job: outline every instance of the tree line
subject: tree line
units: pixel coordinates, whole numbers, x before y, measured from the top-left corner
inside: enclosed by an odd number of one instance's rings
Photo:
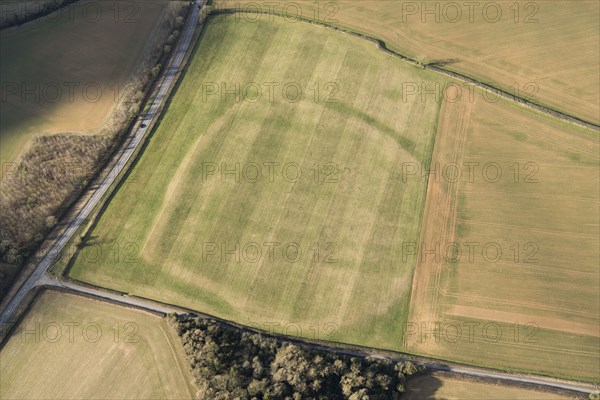
[[[0,4],[0,29],[8,28],[13,26],[17,26],[33,20],[50,14],[66,6],[78,1],[80,0],[35,0],[31,1],[7,1]]]
[[[149,40],[152,45],[144,55],[137,68],[126,84],[127,90],[111,112],[98,134],[94,135],[71,133],[38,136],[10,171],[3,170],[0,195],[0,222],[2,226],[0,233],[0,300],[4,297],[20,268],[41,243],[49,232],[95,176],[127,132],[134,119],[143,111],[141,107],[168,57],[165,47],[176,43],[190,7],[187,1],[169,1],[158,23],[158,28]]]
[[[169,316],[169,321],[176,329],[181,339],[192,374],[197,383],[199,399],[246,399],[250,400],[269,399],[325,399],[380,400],[399,399],[405,391],[406,377],[421,372],[422,368],[410,362],[395,362],[390,360],[348,356],[322,350],[313,349],[263,335],[223,325],[211,319]]]

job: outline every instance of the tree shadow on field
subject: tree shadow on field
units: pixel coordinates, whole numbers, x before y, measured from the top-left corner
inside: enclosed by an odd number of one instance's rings
[[[60,273],[63,277],[68,277],[74,265],[78,259],[94,263],[98,262],[101,258],[107,254],[110,256],[119,255],[113,252],[118,251],[118,248],[114,247],[117,242],[106,240],[100,240],[98,236],[92,235],[86,235],[85,237],[81,237],[79,242],[75,244],[75,245],[64,250],[54,263],[66,262],[66,265]]]
[[[441,397],[435,395],[443,384],[442,380],[434,374],[427,374],[419,375],[413,378],[408,378],[407,387],[407,392],[402,397],[402,399],[411,400],[445,400]]]
[[[83,237],[77,245],[77,252],[81,254],[82,253],[101,253],[110,250],[117,242],[104,239],[98,238],[100,237],[93,235]]]
[[[107,241],[105,240],[99,240],[99,236],[93,235],[83,237],[78,245],[79,248],[89,247],[90,246],[99,245],[107,243]]]
[[[426,62],[426,66],[435,67],[442,67],[456,63],[460,61],[460,59],[456,58],[450,58],[452,59],[447,59],[433,60],[427,63]]]

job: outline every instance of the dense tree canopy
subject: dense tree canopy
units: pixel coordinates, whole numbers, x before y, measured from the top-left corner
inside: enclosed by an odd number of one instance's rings
[[[404,391],[405,377],[418,372],[420,368],[409,362],[398,363],[387,360],[345,356],[335,353],[307,349],[291,343],[225,326],[213,320],[197,318],[186,318],[179,320],[172,318],[180,336],[194,377],[199,389],[199,397],[205,399],[328,399],[377,400],[398,399]]]

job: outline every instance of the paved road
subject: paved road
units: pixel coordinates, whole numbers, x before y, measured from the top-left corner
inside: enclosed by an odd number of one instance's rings
[[[505,374],[501,373],[496,373],[488,371],[479,371],[463,367],[453,367],[451,366],[447,369],[439,368],[439,370],[445,370],[451,372],[477,377],[492,378],[507,381],[532,384],[552,387],[579,392],[590,393],[598,391],[598,389],[593,389],[589,387],[582,386],[575,383],[570,383],[548,380],[541,381],[537,378],[533,378],[522,376]]]
[[[178,314],[187,313],[187,311],[177,307],[147,300],[142,298],[134,297],[112,292],[108,292],[71,282],[60,280],[46,274],[38,283],[47,286],[52,286],[72,290],[72,291],[119,303],[123,305],[139,308],[166,314],[176,313]]]
[[[7,305],[0,316],[0,326],[9,322],[11,317],[19,305],[30,291],[43,276],[56,259],[64,247],[96,206],[128,162],[144,137],[148,128],[147,123],[142,123],[127,144],[125,149],[105,179],[96,189],[94,193],[76,217],[62,234],[26,281],[22,285],[18,291]],[[161,105],[166,99],[168,90],[174,82],[192,38],[197,24],[200,8],[196,4],[203,5],[205,0],[200,0],[192,6],[191,14],[183,31],[182,37],[164,73],[157,95],[154,99],[148,112],[143,118],[142,122],[150,121],[155,117]]]
[[[381,359],[391,359],[395,361],[411,361],[424,366],[430,370],[450,372],[477,378],[496,379],[502,381],[522,383],[587,393],[598,391],[590,385],[584,385],[556,380],[549,378],[512,374],[473,367],[449,364],[445,364],[441,361],[420,356],[418,361],[400,357],[390,357],[384,354],[379,354],[374,350],[364,351],[327,346],[320,343],[314,343],[304,340],[295,340],[291,338],[285,338],[304,347],[351,356],[363,357],[368,356]],[[112,301],[126,306],[130,306],[166,314],[173,313],[188,315],[189,311],[175,306],[164,304],[141,298],[129,296],[117,293],[103,291],[72,282],[62,281],[45,274],[39,283],[47,286],[65,288],[80,293]],[[253,332],[255,330],[235,324],[242,329]]]
[[[302,341],[301,344],[306,345],[312,348],[352,356],[368,356],[380,359],[389,359],[397,362],[406,361],[410,361],[434,371],[444,371],[476,378],[496,379],[502,381],[536,385],[551,388],[555,388],[585,393],[595,393],[599,389],[590,384],[580,384],[576,382],[571,383],[564,381],[548,378],[525,375],[513,374],[474,367],[446,364],[442,361],[425,357],[418,357],[417,361],[408,358],[398,357],[393,357],[383,354],[378,354],[374,350],[364,351],[360,351],[349,349],[343,349],[325,346],[320,344],[312,344]]]

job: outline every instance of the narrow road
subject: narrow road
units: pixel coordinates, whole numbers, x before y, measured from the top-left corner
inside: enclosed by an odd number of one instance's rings
[[[21,286],[0,315],[0,326],[7,324],[17,308],[30,291],[43,276],[57,258],[64,247],[87,218],[122,171],[147,133],[148,125],[143,122],[126,145],[125,149],[118,160],[83,208],[65,230],[28,278]],[[181,38],[164,73],[158,92],[151,105],[148,112],[142,117],[142,121],[148,121],[155,117],[162,103],[166,101],[168,89],[173,85],[196,28],[200,11],[206,0],[198,0],[192,6],[191,14],[188,19]]]
[[[299,340],[281,335],[272,335],[311,349],[337,353],[350,356],[365,357],[372,357],[382,359],[390,359],[394,361],[410,361],[434,371],[440,371],[449,372],[475,378],[493,379],[506,382],[518,383],[567,390],[584,393],[592,393],[599,390],[592,385],[580,384],[576,382],[570,382],[549,378],[519,374],[514,374],[493,370],[468,366],[425,357],[418,357],[414,360],[406,357],[392,357],[383,353],[379,353],[373,349],[358,350],[335,347],[303,339]],[[112,292],[107,292],[73,282],[63,281],[45,274],[38,284],[50,287],[56,287],[114,302],[123,305],[166,314],[174,313],[179,314],[190,314],[189,310],[175,306],[161,303],[146,299]],[[259,331],[239,324],[229,324],[249,332],[257,332]]]
[[[60,280],[45,274],[44,276],[36,286],[47,286],[68,289],[75,292],[118,303],[122,305],[129,306],[165,314],[178,313],[176,314],[188,313],[183,309],[175,306],[167,305],[145,299],[112,292],[105,291],[67,281]]]

